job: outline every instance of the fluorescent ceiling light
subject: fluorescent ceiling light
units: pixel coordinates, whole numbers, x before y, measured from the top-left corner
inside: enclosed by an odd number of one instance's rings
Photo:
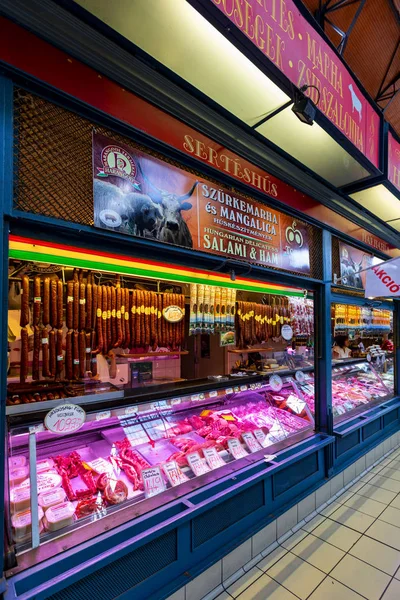
[[[95,0],[76,0],[79,4],[126,38],[251,127],[264,116],[288,101],[289,97],[204,18],[185,0],[119,0],[115,3]],[[282,112],[257,130],[261,134],[306,166],[338,187],[366,177],[370,174],[323,129],[316,124],[312,127],[305,127],[289,109]]]
[[[388,190],[384,185],[380,184],[358,192],[351,194],[351,197],[362,206],[366,208],[372,213],[382,220],[387,221],[392,221],[396,219],[400,219],[400,202],[397,197]],[[390,225],[396,228],[396,226],[391,222]]]

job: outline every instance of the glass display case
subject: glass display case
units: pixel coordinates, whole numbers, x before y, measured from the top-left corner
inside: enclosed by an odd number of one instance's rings
[[[334,420],[338,422],[347,418],[353,414],[367,409],[376,404],[389,399],[394,395],[393,386],[393,377],[390,373],[390,366],[387,373],[379,372],[382,368],[365,361],[350,359],[346,361],[337,362],[333,365],[332,380],[332,407]],[[296,383],[313,414],[314,412],[314,377],[312,373],[305,373],[304,380]],[[392,384],[389,383],[392,376]]]
[[[120,524],[214,480],[275,452],[279,449],[313,432],[313,417],[300,391],[293,380],[285,380],[279,392],[274,392],[265,378],[255,376],[242,379],[239,384],[233,377],[217,383],[206,381],[186,382],[167,390],[153,390],[148,402],[138,400],[138,391],[125,391],[126,398],[99,405],[98,410],[92,410],[94,404],[82,405],[87,411],[81,423],[71,414],[59,412],[56,426],[45,429],[43,422],[49,427],[49,413],[36,411],[33,420],[30,404],[20,408],[18,415],[9,416],[8,451],[9,484],[8,495],[8,532],[10,545],[26,566],[36,563],[38,550],[65,535],[73,536],[68,545],[93,537],[105,528]],[[80,425],[79,429],[71,434],[68,430]],[[79,398],[74,398],[75,406],[79,406]]]

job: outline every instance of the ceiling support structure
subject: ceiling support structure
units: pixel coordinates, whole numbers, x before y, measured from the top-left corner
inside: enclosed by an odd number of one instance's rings
[[[325,25],[327,24],[340,36],[341,40],[337,48],[339,54],[343,55],[345,49],[350,35],[359,16],[367,0],[319,0],[319,7],[315,14],[315,18],[323,29],[325,30]],[[346,31],[344,31],[332,22],[328,16],[331,13],[358,3],[357,9]]]
[[[398,72],[387,82],[388,75],[400,49],[400,36],[395,47],[383,78],[376,96],[375,101],[384,112],[388,107],[389,105],[400,90],[400,72]]]

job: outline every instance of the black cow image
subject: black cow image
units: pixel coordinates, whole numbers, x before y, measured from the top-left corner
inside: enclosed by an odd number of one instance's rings
[[[144,237],[157,237],[158,229],[162,221],[163,216],[160,206],[154,202],[149,195],[133,192],[125,193],[117,186],[99,179],[95,178],[94,183],[95,215],[96,225],[105,226],[110,229]]]
[[[157,188],[144,174],[139,164],[139,171],[145,180],[153,190],[149,195],[153,201],[161,207],[162,213],[162,218],[156,237],[159,241],[190,248],[193,247],[193,240],[189,228],[182,215],[182,211],[190,210],[192,207],[192,203],[184,201],[192,196],[199,182],[197,180],[187,193],[180,196],[166,190]]]

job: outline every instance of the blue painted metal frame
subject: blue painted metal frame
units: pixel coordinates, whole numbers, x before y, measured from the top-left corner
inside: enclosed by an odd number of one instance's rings
[[[8,305],[8,223],[3,220],[3,213],[10,211],[13,195],[13,174],[14,170],[13,159],[13,88],[12,81],[0,76],[0,214],[1,218],[0,227],[0,250],[1,254],[0,263],[0,300],[2,308]],[[3,318],[0,322],[0,347],[4,350],[0,354],[0,439],[4,445],[4,456],[7,456],[6,450],[7,440],[5,419],[4,421],[5,409],[7,370],[7,354],[4,349],[8,347],[8,329],[7,320]],[[0,514],[0,539],[4,540],[4,493],[0,502],[1,509]],[[0,481],[3,482],[5,478],[5,461],[0,459]],[[0,595],[5,589],[5,579],[0,578]],[[1,567],[0,571],[2,575],[4,557],[2,552],[0,562]]]

